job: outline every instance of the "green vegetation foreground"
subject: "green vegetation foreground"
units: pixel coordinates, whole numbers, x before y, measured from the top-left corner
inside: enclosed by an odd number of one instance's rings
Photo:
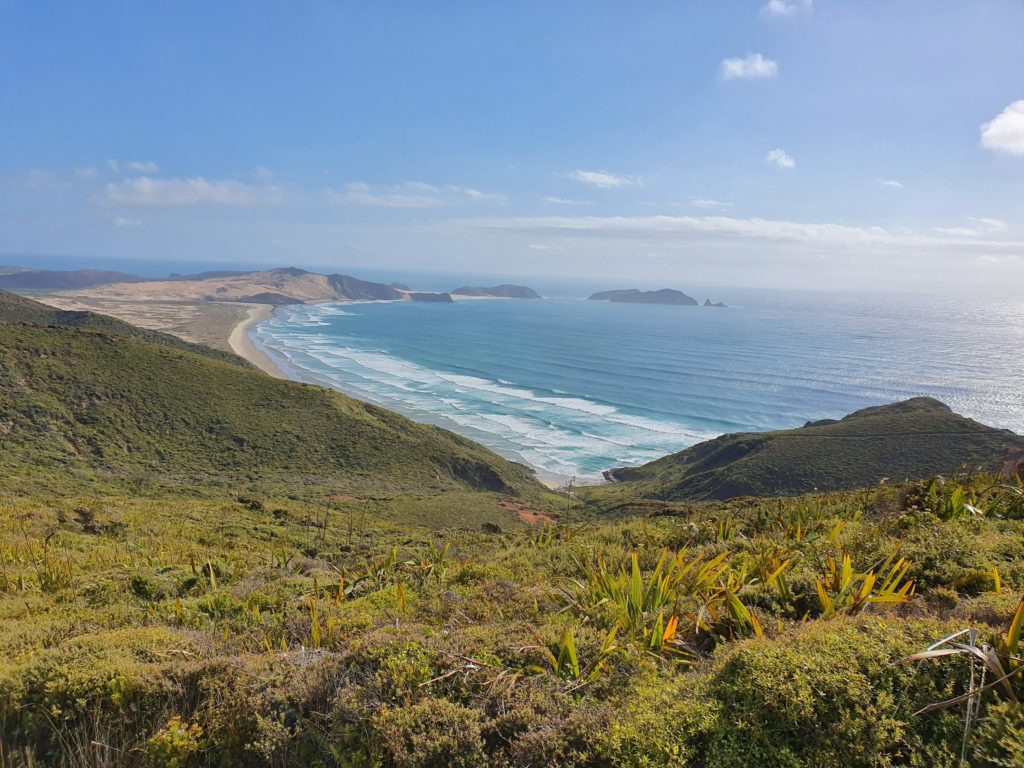
[[[1024,500],[1019,487],[982,479],[842,494],[670,506],[655,518],[489,533],[467,530],[432,531],[377,522],[354,501],[316,507],[288,500],[198,501],[190,499],[68,498],[56,504],[20,499],[0,507],[0,731],[5,765],[586,766],[955,766],[963,751],[971,765],[1019,765],[1024,752],[1024,686],[1016,675],[971,699],[923,714],[919,709],[969,693],[971,662],[957,655],[902,664],[895,663],[962,628],[977,628],[1008,670],[1018,668],[1005,639],[1024,584]],[[965,747],[964,720],[967,702],[980,706]],[[996,682],[978,664],[974,689]]]

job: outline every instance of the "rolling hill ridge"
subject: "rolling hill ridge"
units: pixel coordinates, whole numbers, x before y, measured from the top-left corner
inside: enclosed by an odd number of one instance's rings
[[[610,469],[607,478],[628,485],[632,491],[651,498],[668,499],[696,498],[725,499],[740,496],[772,496],[873,486],[885,479],[898,482],[967,470],[1000,471],[1024,461],[1024,437],[1009,431],[989,427],[954,413],[935,398],[919,397],[897,403],[863,409],[841,419],[811,422],[800,428],[772,432],[727,434],[638,467]]]

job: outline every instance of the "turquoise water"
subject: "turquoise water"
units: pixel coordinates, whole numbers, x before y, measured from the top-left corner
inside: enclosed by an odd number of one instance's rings
[[[572,299],[466,301],[447,306],[405,302],[286,306],[253,330],[253,338],[292,378],[322,384],[468,436],[551,477],[598,478],[602,469],[647,461],[725,432],[793,427],[812,419],[841,416],[858,408],[924,394],[942,399],[957,411],[993,425],[1024,431],[1024,302],[971,307],[952,300],[856,297],[816,294],[785,296],[738,292],[720,297],[732,305],[726,309],[616,304]]]

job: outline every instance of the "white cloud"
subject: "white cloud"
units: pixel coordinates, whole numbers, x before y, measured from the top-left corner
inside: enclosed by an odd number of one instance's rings
[[[142,222],[137,219],[133,219],[119,216],[113,219],[111,222],[114,227],[121,228],[132,228],[141,226]]]
[[[988,217],[968,217],[970,221],[974,222],[982,228],[989,232],[1004,231],[1009,227],[1008,223],[1002,220]]]
[[[542,198],[542,202],[557,205],[587,205],[592,204],[592,201],[584,200],[571,199],[554,196],[546,196]]]
[[[284,195],[279,187],[268,185],[256,186],[229,179],[219,180],[208,180],[202,177],[186,178],[153,178],[146,175],[115,183],[108,183],[106,187],[106,198],[108,202],[124,204],[161,206],[212,205],[247,206],[258,205],[275,205],[282,202]]]
[[[896,180],[886,179],[881,179],[880,184],[886,187],[897,189],[901,189],[905,186],[902,183]]]
[[[262,181],[271,181],[274,177],[273,172],[269,169],[263,166],[257,166],[255,170],[255,174],[256,178]]]
[[[801,7],[806,11],[811,12],[813,5],[813,0],[804,0],[800,3],[794,2],[787,0],[770,0],[761,8],[760,15],[763,17],[771,17],[776,18],[794,16]]]
[[[838,246],[854,248],[885,246],[896,246],[914,249],[956,247],[968,245],[994,251],[1012,251],[1024,255],[1024,242],[983,239],[965,239],[966,233],[955,232],[953,237],[942,237],[877,226],[856,226],[828,223],[806,223],[784,220],[719,216],[658,216],[564,217],[543,217],[467,220],[462,223],[472,229],[518,231],[537,235],[540,240],[545,235],[570,231],[577,235],[637,239],[647,242],[654,240],[681,242],[684,235],[691,235],[702,240],[797,242],[815,246]]]
[[[507,204],[508,200],[506,196],[500,194],[486,193],[476,189],[449,185],[443,188],[421,182],[406,181],[399,184],[373,186],[363,182],[352,182],[345,185],[341,191],[332,191],[329,196],[338,204],[401,208],[435,208],[469,202],[474,203]]]
[[[744,58],[727,58],[722,61],[720,67],[721,76],[724,80],[741,79],[759,79],[774,78],[778,72],[778,67],[776,62],[763,56],[759,53],[748,53]]]
[[[771,0],[760,10],[760,15],[774,17],[789,16],[793,15],[797,11],[797,7],[795,3],[787,2],[784,0]]]
[[[108,159],[106,162],[108,169],[113,173],[118,173],[120,168],[119,164],[116,160],[112,159]]]
[[[775,165],[780,168],[789,170],[795,168],[795,161],[793,157],[781,148],[777,148],[770,151],[765,158],[765,162]]]
[[[563,250],[562,246],[538,243],[530,243],[526,246],[531,250],[544,251],[556,251]]]
[[[991,121],[984,124],[980,127],[981,137],[981,145],[989,150],[1005,152],[1010,154],[1024,156],[1024,99],[1013,102]]]
[[[144,162],[140,161],[132,161],[127,164],[128,170],[146,174],[154,174],[158,172],[159,168],[156,163],[149,161]]]
[[[606,171],[598,171],[576,170],[567,174],[570,179],[604,189],[619,188],[634,186],[643,187],[641,179],[618,176]]]
[[[733,203],[701,198],[690,198],[690,204],[696,207],[703,208],[715,208],[732,207]]]
[[[934,231],[939,233],[956,237],[976,237],[982,234],[980,230],[967,227],[933,227]]]
[[[1006,222],[998,219],[986,217],[968,217],[969,221],[973,222],[973,226],[969,227],[958,226],[948,227],[933,227],[934,231],[944,234],[959,237],[980,237],[1007,230],[1009,226]]]
[[[98,174],[97,168],[90,166],[86,167],[75,167],[72,172],[74,177],[79,180],[87,181],[96,179]]]
[[[471,200],[477,202],[504,205],[508,204],[509,200],[504,194],[486,193],[473,188],[462,188],[450,185],[446,189],[457,194],[463,195]]]

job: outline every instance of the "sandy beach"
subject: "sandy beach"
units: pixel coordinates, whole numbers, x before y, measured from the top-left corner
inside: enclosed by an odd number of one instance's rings
[[[236,353],[274,378],[287,378],[268,356],[256,347],[249,338],[248,332],[254,324],[273,316],[273,305],[236,302],[181,301],[100,298],[64,293],[38,296],[40,301],[62,309],[91,311],[115,317],[144,328],[166,332],[188,341]]]
[[[283,379],[287,378],[265,353],[258,349],[249,337],[248,332],[253,325],[272,316],[274,308],[270,305],[264,304],[249,304],[248,315],[234,326],[228,338],[228,344],[235,353],[244,358],[271,376]]]

